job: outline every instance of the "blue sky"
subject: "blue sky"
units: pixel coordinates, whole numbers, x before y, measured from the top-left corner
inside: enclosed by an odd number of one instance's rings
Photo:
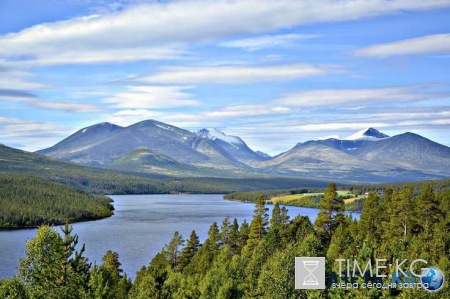
[[[296,143],[327,136],[348,136],[371,125],[388,134],[415,132],[443,144],[450,145],[450,22],[450,0],[374,0],[370,1],[302,0],[180,1],[0,0],[0,143],[31,151],[50,146],[83,127],[106,121],[125,126],[146,119],[155,119],[193,131],[206,127],[215,127],[229,134],[241,136],[252,149],[274,154],[291,149]]]

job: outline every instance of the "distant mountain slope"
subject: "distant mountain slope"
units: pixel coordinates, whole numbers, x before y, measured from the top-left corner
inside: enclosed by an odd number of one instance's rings
[[[109,123],[106,122],[87,127],[82,129],[65,139],[53,146],[49,148],[43,150],[37,151],[37,153],[63,159],[70,153],[75,153],[93,146],[101,142],[118,131],[122,129],[122,127]]]
[[[109,169],[114,169],[122,171],[145,173],[154,173],[177,177],[187,176],[190,177],[206,177],[204,176],[216,177],[220,176],[225,177],[232,177],[234,173],[229,170],[221,170],[216,168],[198,167],[188,164],[184,164],[177,161],[154,150],[145,147],[141,147],[127,154],[112,162],[105,167]]]
[[[270,155],[261,151],[256,151],[255,153],[260,156],[264,158],[270,159],[271,157]]]
[[[363,138],[352,140],[345,140],[333,139],[310,141],[298,144],[292,149],[275,157],[269,161],[260,165],[264,170],[270,173],[282,173],[286,175],[308,175],[312,177],[328,179],[338,178],[344,180],[375,182],[410,181],[425,179],[437,179],[450,177],[450,148],[431,141],[418,135],[410,133],[406,133],[392,137],[380,137],[376,141]]]
[[[432,141],[414,133],[405,133],[387,139],[372,143],[363,148],[359,149],[354,153],[358,158],[375,163],[380,163],[413,170],[421,171],[425,173],[440,175],[445,176],[450,176],[450,148]]]
[[[240,137],[228,135],[216,129],[212,128],[203,129],[195,133],[200,137],[214,141],[217,144],[221,147],[230,155],[234,158],[239,161],[248,164],[257,161],[264,161],[268,158],[258,154],[249,148],[247,145]]]
[[[320,140],[308,141],[302,144],[305,145],[322,145],[330,147],[347,153],[350,153],[355,150],[359,148],[365,147],[367,145],[375,141],[371,140],[362,139],[350,140],[346,140],[338,139],[330,138],[332,139]]]
[[[4,146],[0,146],[0,173],[15,173],[35,175],[57,182],[65,184],[90,193],[112,194],[135,193],[165,193],[160,190],[162,185],[159,180],[134,176],[123,173],[119,173],[108,170],[80,165],[78,164],[65,162],[40,155]]]
[[[389,166],[373,164],[329,146],[323,144],[307,142],[307,143],[297,145],[292,149],[260,165],[264,165],[264,170],[270,173],[281,173],[287,175],[299,175],[320,178],[336,179],[360,181],[366,181],[373,177],[386,172],[390,169]]]
[[[210,140],[199,137],[193,133],[167,124],[152,120],[146,120],[124,128],[117,129],[101,138],[90,140],[86,140],[83,134],[87,133],[91,130],[87,127],[85,133],[81,133],[86,129],[83,129],[59,143],[67,146],[62,147],[57,145],[51,148],[37,152],[53,157],[56,157],[63,160],[83,164],[97,166],[106,165],[135,150],[140,147],[145,147],[156,151],[181,163],[188,163],[197,166],[209,167],[214,166],[224,169],[235,169],[246,168],[246,166],[235,159],[219,146]],[[83,143],[83,147],[78,145]]]
[[[198,193],[225,193],[237,191],[256,190],[280,188],[292,188],[298,186],[326,186],[327,182],[315,179],[304,178],[278,177],[263,175],[236,174],[231,178],[196,178],[192,177],[186,178],[171,178],[158,176],[158,179],[148,178],[148,174],[142,176],[132,175],[122,172],[64,162],[36,154],[0,145],[0,173],[14,173],[35,175],[56,182],[62,183],[90,193],[113,194],[158,194],[175,192]]]
[[[127,127],[121,127],[107,123],[98,124],[81,130],[52,147],[38,152],[61,160],[126,172],[183,177],[214,177],[219,178],[246,177],[261,174],[297,176],[349,181],[376,182],[409,181],[450,177],[450,148],[436,143],[415,134],[404,134],[391,137],[375,128],[364,129],[344,139],[334,138],[312,140],[300,143],[290,150],[273,157],[251,150],[241,138],[226,134],[216,129],[203,129],[195,133],[167,124],[153,120],[146,120]]]
[[[351,152],[363,147],[367,146],[373,142],[377,142],[390,137],[385,134],[374,128],[367,128],[356,133],[344,139],[333,138],[323,139],[319,139],[312,141],[308,141],[303,144],[319,144],[328,146],[351,154]]]

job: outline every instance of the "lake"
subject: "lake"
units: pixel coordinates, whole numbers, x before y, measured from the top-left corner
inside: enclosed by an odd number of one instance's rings
[[[226,216],[230,216],[231,221],[236,217],[240,223],[246,220],[250,223],[253,214],[254,204],[223,200],[221,195],[115,195],[110,197],[114,200],[115,215],[106,219],[73,224],[74,231],[79,237],[79,245],[86,244],[85,256],[92,262],[96,261],[101,263],[101,259],[107,250],[118,251],[122,267],[129,277],[134,278],[137,271],[144,265],[148,265],[150,261],[171,239],[174,232],[178,230],[185,239],[189,237],[191,230],[195,229],[202,243],[206,238],[208,229],[212,222],[216,221],[219,225]],[[0,278],[14,275],[18,266],[18,258],[24,256],[25,243],[27,239],[34,237],[37,229],[19,229],[21,230],[0,231]],[[319,209],[295,207],[288,207],[291,218],[300,215],[308,216],[314,222]],[[353,213],[355,218],[359,218],[359,213]],[[269,210],[273,207],[268,205]]]

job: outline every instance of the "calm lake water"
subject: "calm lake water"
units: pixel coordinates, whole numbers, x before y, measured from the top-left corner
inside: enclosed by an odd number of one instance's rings
[[[253,212],[254,204],[223,200],[221,195],[120,195],[111,197],[114,201],[115,215],[106,219],[73,224],[74,231],[79,237],[79,244],[86,244],[85,256],[92,262],[96,261],[101,263],[101,259],[107,250],[117,251],[119,254],[122,267],[129,277],[135,278],[135,273],[144,265],[148,265],[150,261],[171,239],[174,232],[178,230],[185,239],[189,237],[191,230],[195,229],[202,243],[206,238],[208,229],[213,221],[220,223],[227,215],[232,219],[237,218],[240,223],[245,219],[250,223]],[[14,275],[18,266],[18,258],[24,256],[25,243],[27,239],[34,237],[37,229],[22,229],[9,231],[0,231],[0,278]],[[315,220],[318,210],[310,208],[288,207],[291,218],[300,215],[310,216],[311,222]],[[353,213],[355,218],[359,218],[359,213]]]

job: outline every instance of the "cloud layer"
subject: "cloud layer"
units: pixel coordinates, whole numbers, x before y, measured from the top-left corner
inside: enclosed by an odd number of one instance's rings
[[[247,51],[254,51],[282,46],[288,46],[296,44],[297,41],[303,40],[310,39],[318,37],[318,35],[304,34],[281,34],[277,35],[266,35],[250,38],[236,40],[224,42],[220,43],[220,46],[230,48],[240,48]]]
[[[450,54],[450,34],[436,34],[421,37],[403,40],[390,43],[374,45],[354,51],[357,56],[364,56],[382,58],[394,56],[407,55],[441,54]]]
[[[132,108],[133,109],[155,109],[168,108],[192,106],[196,106],[202,104],[198,101],[193,99],[194,95],[184,91],[190,89],[193,87],[185,86],[129,86],[127,91],[118,93],[111,97],[105,98],[101,101],[112,105],[113,108],[124,109]]]
[[[298,79],[327,74],[326,67],[322,67],[305,64],[295,64],[293,65],[267,66],[215,66],[211,67],[193,66],[188,66],[166,67],[160,72],[150,76],[146,76],[132,80],[133,81],[156,84],[241,84],[271,81],[278,81]]]
[[[305,24],[354,20],[381,15],[398,13],[404,11],[416,11],[450,7],[450,0],[440,0],[417,1],[411,0],[373,0],[369,2],[364,0],[344,1],[325,0],[307,1],[285,0],[272,1],[266,0],[217,1],[195,0],[136,5],[118,12],[81,17],[50,23],[39,24],[16,33],[0,36],[0,58],[16,61],[24,61],[23,57],[27,57],[28,62],[43,64],[60,64],[114,62],[154,59],[172,59],[182,54],[181,49],[187,45],[208,42],[245,34],[258,34]]]

